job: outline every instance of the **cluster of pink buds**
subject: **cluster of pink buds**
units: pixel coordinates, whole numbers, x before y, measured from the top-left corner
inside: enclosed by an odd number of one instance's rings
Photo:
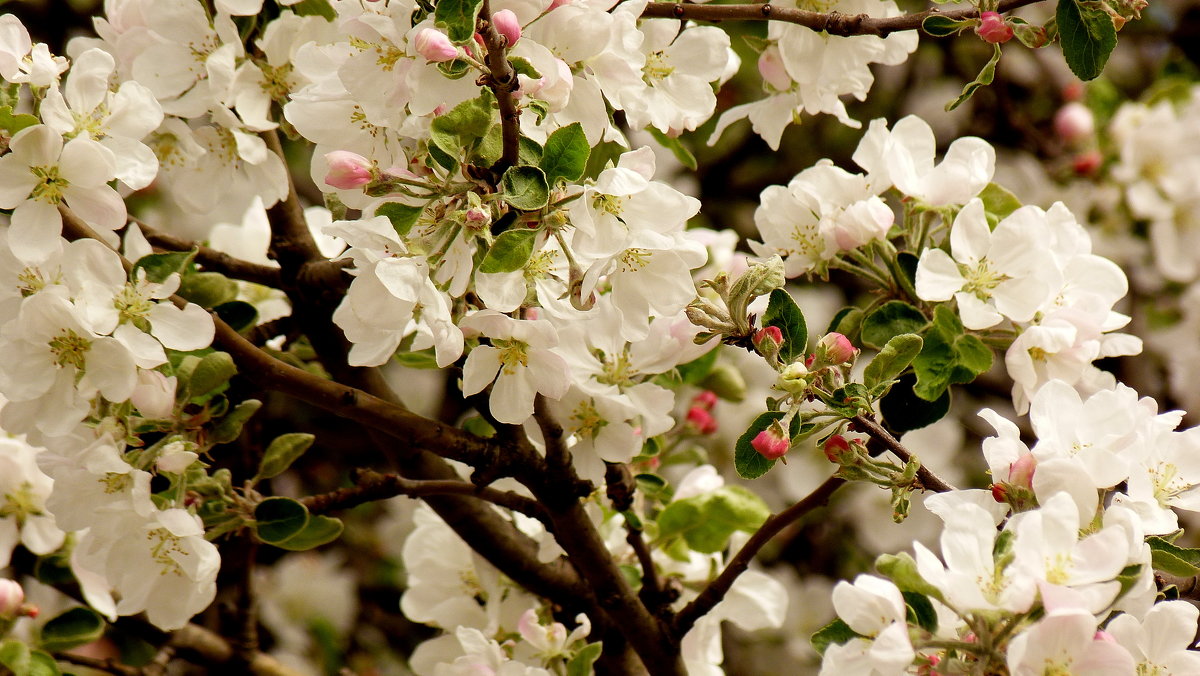
[[[688,425],[701,435],[709,435],[715,433],[718,428],[718,424],[711,412],[717,401],[717,396],[712,390],[705,390],[693,397],[686,416]]]

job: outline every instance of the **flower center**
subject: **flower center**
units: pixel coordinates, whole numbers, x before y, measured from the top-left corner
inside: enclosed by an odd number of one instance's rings
[[[500,349],[499,359],[502,366],[502,372],[506,375],[511,375],[515,373],[518,367],[528,367],[527,344],[521,341],[513,340],[496,340],[493,344]]]
[[[60,333],[50,340],[49,346],[55,362],[59,367],[72,366],[79,370],[83,369],[86,355],[90,348],[91,341],[79,335],[70,329],[63,329]]]
[[[669,76],[674,72],[675,68],[669,64],[664,51],[660,50],[651,53],[647,55],[645,64],[643,68],[643,79],[648,85],[652,85],[664,79]]]
[[[63,191],[69,186],[69,182],[59,175],[59,168],[54,166],[29,167],[30,172],[39,179],[39,183],[35,185],[31,193],[33,199],[56,205],[62,201]]]

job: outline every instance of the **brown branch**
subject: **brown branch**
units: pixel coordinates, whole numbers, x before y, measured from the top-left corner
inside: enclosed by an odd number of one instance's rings
[[[285,268],[298,268],[303,264],[320,259],[321,255],[307,224],[290,171],[285,171],[288,187],[286,198],[268,208],[268,218],[271,228],[270,255]],[[286,159],[279,136],[274,129],[260,133],[270,151],[276,154],[286,167]]]
[[[247,261],[210,247],[202,245],[197,242],[162,232],[137,219],[129,219],[137,224],[149,243],[158,248],[171,251],[184,251],[197,250],[196,260],[207,270],[219,272],[229,277],[270,287],[278,288],[280,284],[280,272],[278,268]]]
[[[554,418],[547,405],[545,397],[540,393],[535,396],[534,405],[534,416],[541,432],[546,451],[546,461],[552,467],[565,467],[570,465],[570,453],[565,444],[563,428]]]
[[[659,2],[650,2],[640,15],[644,18],[668,18],[717,22],[722,21],[780,21],[804,26],[816,31],[844,37],[867,35],[885,37],[891,33],[918,29],[925,18],[934,14],[952,19],[978,18],[980,12],[975,8],[942,12],[935,8],[921,12],[879,19],[865,14],[850,15],[836,12],[824,13],[774,6],[769,3],[721,5]],[[1042,1],[1038,0],[1001,0],[997,11],[1002,13]]]
[[[142,669],[125,665],[111,658],[100,659],[66,652],[54,653],[54,660],[65,662],[121,676],[141,676],[145,673]]]
[[[900,443],[897,439],[870,417],[860,414],[855,416],[853,420],[856,426],[881,442],[903,462],[908,463],[914,458],[913,454]],[[953,486],[943,480],[922,464],[917,471],[917,476],[921,488],[938,492],[946,492],[956,490]]]
[[[187,653],[191,659],[205,665],[213,667],[233,664],[236,657],[235,650],[226,639],[211,631],[190,623],[172,634],[169,644],[182,653]],[[246,666],[248,672],[254,676],[299,676],[300,672],[294,670],[271,656],[261,652],[255,652]]]
[[[498,175],[502,174],[507,168],[517,164],[519,152],[519,128],[520,112],[517,106],[514,93],[519,85],[516,73],[507,57],[507,38],[499,32],[490,20],[492,13],[489,0],[483,0],[480,13],[479,32],[483,39],[486,50],[485,62],[489,69],[489,73],[483,76],[481,84],[485,84],[495,94],[499,108],[502,136],[502,157],[490,168]]]
[[[790,507],[768,518],[733,557],[722,572],[704,588],[701,593],[679,612],[675,619],[673,630],[676,640],[681,640],[691,629],[696,621],[708,613],[721,601],[740,575],[746,571],[753,558],[771,539],[787,526],[826,503],[832,494],[847,481],[835,476],[827,479],[810,494]]]
[[[354,486],[343,488],[327,493],[305,497],[302,501],[312,513],[321,513],[350,508],[372,501],[382,500],[401,495],[412,497],[426,497],[432,495],[461,495],[477,498],[527,515],[543,521],[549,520],[545,510],[535,500],[519,494],[488,487],[480,487],[470,482],[453,480],[410,480],[395,474],[385,474],[367,470],[359,470],[353,475]]]

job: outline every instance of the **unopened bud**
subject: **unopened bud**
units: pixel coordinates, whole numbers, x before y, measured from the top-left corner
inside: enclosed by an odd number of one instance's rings
[[[765,81],[775,89],[779,91],[786,91],[790,89],[793,82],[784,65],[781,52],[777,46],[771,45],[762,52],[757,63],[758,70]]]
[[[751,442],[752,447],[761,455],[768,460],[774,460],[782,458],[788,451],[790,447],[790,438],[784,431],[778,422],[773,422],[771,426],[759,433]]]
[[[521,27],[518,19],[514,12],[507,9],[503,9],[492,14],[492,23],[499,33],[507,39],[507,43],[510,47],[516,44],[521,36]]]
[[[834,332],[825,335],[819,342],[817,348],[817,359],[823,363],[834,364],[843,364],[854,359],[859,351],[855,348],[847,337],[840,333]]]
[[[1075,156],[1072,165],[1075,174],[1081,176],[1092,176],[1097,172],[1103,163],[1103,157],[1098,150],[1091,150]]]
[[[135,387],[130,396],[130,400],[143,416],[153,419],[165,419],[170,417],[174,410],[177,379],[174,375],[169,377],[157,371],[139,368]]]
[[[0,579],[0,619],[14,619],[22,614],[22,608],[25,598],[24,592],[19,583],[9,579]]]
[[[700,407],[706,410],[712,410],[718,400],[716,393],[710,390],[704,390],[691,399],[691,405]]]
[[[787,365],[780,373],[779,381],[777,384],[778,388],[793,394],[799,395],[808,389],[810,373],[806,365],[798,361]]]
[[[458,56],[458,49],[450,40],[447,35],[433,28],[425,28],[418,32],[414,41],[415,48],[419,55],[431,62],[443,62],[452,60]]]
[[[371,161],[364,157],[352,152],[339,150],[327,153],[325,159],[328,165],[328,172],[325,179],[326,184],[339,189],[354,189],[370,183],[373,178]]]
[[[823,447],[823,451],[827,459],[831,462],[837,464],[841,464],[843,458],[845,458],[851,451],[849,442],[842,435],[834,435],[828,438]]]
[[[1095,131],[1095,123],[1093,114],[1087,106],[1080,102],[1074,101],[1066,104],[1057,111],[1054,118],[1054,127],[1056,134],[1068,143],[1075,143],[1091,137]]]
[[[980,38],[989,43],[1000,44],[1006,42],[1012,38],[1014,34],[1012,27],[1006,24],[1003,17],[996,12],[983,12],[980,17],[980,25],[974,30]]]
[[[479,227],[491,221],[486,211],[481,208],[471,208],[464,211],[464,218],[468,225],[475,227]]]
[[[756,349],[762,356],[766,357],[769,362],[773,363],[779,352],[784,340],[781,329],[776,326],[768,326],[756,331],[752,338],[752,341]]]
[[[722,399],[732,402],[740,402],[744,399],[748,389],[745,381],[740,371],[725,365],[719,365],[710,371],[708,375],[700,382],[699,386],[711,391]]]
[[[708,410],[699,406],[693,406],[688,411],[686,417],[688,423],[701,435],[708,435],[716,432],[718,425],[716,421]]]
[[[1008,482],[1014,485],[1029,489],[1032,489],[1032,482],[1036,469],[1037,461],[1032,453],[1026,453],[1010,464]]]

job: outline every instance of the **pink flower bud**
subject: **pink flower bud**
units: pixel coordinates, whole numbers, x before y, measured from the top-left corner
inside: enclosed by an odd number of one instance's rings
[[[824,354],[825,361],[832,364],[842,364],[851,361],[858,353],[847,337],[842,334],[835,332],[824,336],[818,344],[818,354]]]
[[[487,212],[480,208],[477,207],[466,210],[465,215],[465,220],[474,227],[485,223],[490,222]]]
[[[783,62],[781,53],[778,47],[771,45],[762,52],[757,63],[758,70],[765,81],[778,91],[786,91],[790,89],[793,83],[791,78],[787,72]]]
[[[698,406],[711,411],[717,402],[718,401],[718,397],[716,393],[710,390],[705,390],[694,396],[691,402],[692,406]]]
[[[1026,453],[1010,464],[1008,482],[1017,486],[1030,489],[1032,488],[1032,482],[1036,469],[1037,461],[1032,453]]]
[[[1059,109],[1054,118],[1054,130],[1065,142],[1074,143],[1089,138],[1094,134],[1095,128],[1094,116],[1089,108],[1082,103],[1075,101],[1066,104]]]
[[[997,483],[990,484],[990,491],[995,502],[1003,504],[1007,502],[1009,490],[1007,484]]]
[[[1014,33],[1012,27],[1006,24],[1002,16],[995,12],[983,12],[980,18],[981,24],[974,30],[980,38],[987,42],[997,44],[1006,42],[1012,38]]]
[[[325,179],[326,184],[339,189],[354,189],[371,182],[372,178],[372,163],[366,158],[350,151],[333,151],[325,155],[325,159],[328,165],[328,172]]]
[[[777,350],[784,341],[780,327],[774,326],[767,326],[757,331],[753,337],[753,341],[756,347],[765,341],[770,341],[775,344]]]
[[[1098,150],[1092,150],[1080,154],[1075,157],[1073,161],[1073,169],[1076,174],[1080,176],[1090,176],[1096,173],[1103,163],[1103,158],[1101,154]]]
[[[716,432],[718,425],[716,421],[707,409],[700,406],[693,406],[688,411],[686,416],[688,423],[695,427],[696,431],[702,435],[708,435]]]
[[[449,39],[447,35],[433,28],[425,28],[418,32],[415,38],[415,48],[418,54],[431,62],[443,62],[452,60],[458,56],[458,49]]]
[[[850,444],[842,435],[832,435],[825,443],[822,450],[829,461],[837,464],[841,464],[841,458],[850,453]]]
[[[514,12],[507,9],[503,9],[492,14],[492,23],[499,33],[507,39],[507,43],[510,47],[516,44],[521,37],[521,26]]]
[[[768,460],[775,460],[783,457],[788,451],[790,447],[790,438],[784,432],[779,423],[775,422],[769,427],[758,434],[751,442],[752,447],[761,455]]]
[[[0,618],[12,619],[17,617],[22,614],[22,607],[25,597],[23,589],[17,582],[7,579],[0,579]]]

